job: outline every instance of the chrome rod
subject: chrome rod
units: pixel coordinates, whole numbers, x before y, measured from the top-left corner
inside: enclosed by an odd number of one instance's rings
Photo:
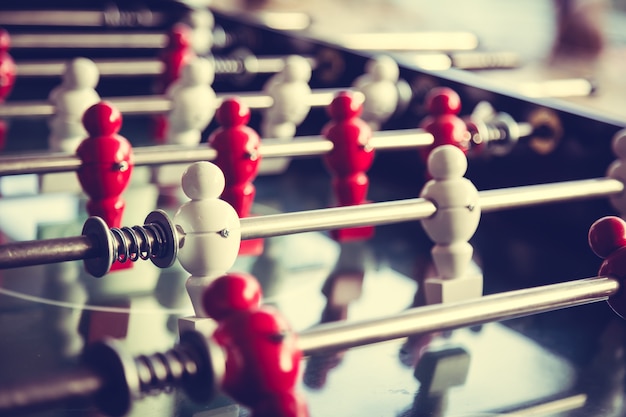
[[[166,20],[166,14],[147,9],[131,10],[120,10],[110,4],[103,11],[91,10],[4,10],[0,14],[0,25],[5,26],[66,26],[89,27],[149,27],[162,25]]]
[[[332,41],[347,48],[355,50],[382,51],[448,51],[473,50],[478,47],[478,39],[476,35],[470,32],[456,31],[447,32],[426,31],[422,32],[375,33],[347,33],[334,35]]]
[[[122,48],[145,49],[163,49],[167,44],[167,35],[163,33],[155,33],[147,32],[141,33],[135,32],[127,33],[121,32],[117,33],[111,32],[105,33],[57,33],[13,34],[11,37],[11,49],[31,49],[35,48],[56,49],[68,48],[85,49],[115,49]]]
[[[147,115],[159,113],[167,113],[171,108],[171,102],[163,96],[153,95],[151,96],[134,96],[102,98],[115,106],[123,115]],[[52,116],[55,112],[54,106],[43,101],[25,101],[23,102],[9,102],[0,106],[0,118],[39,118]],[[273,104],[273,99],[268,95],[252,92],[241,92],[243,93],[217,94],[217,107],[225,98],[236,97],[251,109],[258,110],[270,108]],[[329,105],[337,93],[346,89],[333,88],[316,90],[311,94],[309,104],[314,107]]]
[[[0,176],[31,174],[43,174],[75,171],[81,166],[81,161],[77,156],[65,154],[29,154],[22,156],[0,157]],[[134,152],[134,166],[150,166],[168,164],[180,164],[214,160],[218,153],[207,145],[194,146],[194,147],[175,145],[137,147]],[[259,151],[263,158],[320,156],[333,150],[333,143],[318,136],[306,136],[287,141],[273,138],[263,139]],[[369,143],[374,149],[387,150],[396,150],[427,146],[433,143],[433,136],[420,129],[408,129],[376,132]]]
[[[617,293],[620,283],[612,277],[595,277],[590,278],[491,295],[459,303],[443,304],[414,308],[395,315],[360,322],[323,324],[300,333],[298,337],[298,345],[306,356],[323,351],[345,349],[399,338],[414,334],[418,334],[449,330],[496,321],[505,320],[571,307],[602,301]]]
[[[155,76],[163,73],[163,63],[156,59],[150,59],[130,58],[124,61],[116,60],[93,60],[101,77],[112,76]],[[18,77],[60,77],[65,70],[67,61],[31,61],[29,62],[20,62],[16,63]]]
[[[285,56],[255,56],[251,54],[247,56],[236,56],[214,57],[216,75],[251,74],[270,74],[279,72],[284,68]],[[163,62],[155,58],[129,58],[125,60],[115,59],[97,59],[93,60],[101,77],[114,76],[157,76],[163,73],[164,69]],[[16,63],[18,77],[60,77],[66,69],[67,60],[51,60],[49,61],[25,61]],[[225,63],[236,63],[241,62],[239,73],[231,70],[225,71]],[[313,68],[316,64],[315,58],[307,57]]]
[[[94,240],[86,236],[77,236],[73,237],[17,242],[2,245],[0,252],[0,264],[3,269],[46,264],[68,261],[95,258],[102,252],[103,248],[98,247]]]
[[[421,198],[396,201],[364,204],[355,206],[339,207],[244,218],[240,220],[241,239],[250,239],[342,228],[388,224],[425,219],[436,214],[437,208],[431,201]],[[479,192],[479,203],[484,213],[539,204],[555,203],[575,199],[579,200],[618,194],[625,188],[618,180],[601,178],[596,179],[517,187]],[[68,258],[64,248],[56,248],[57,244],[46,241],[33,241],[0,245],[0,269],[21,266],[42,264],[36,255],[45,248],[46,257],[51,263],[56,249],[63,253],[62,260],[79,260],[98,256],[87,250],[85,237],[67,238],[68,244],[76,245],[77,249],[70,251],[73,257]],[[569,191],[561,193],[558,191],[561,187]],[[171,239],[178,242],[179,236],[172,236]],[[16,266],[15,259],[19,259],[20,263]]]
[[[369,225],[379,225],[418,220],[430,217],[436,213],[436,207],[432,202],[420,198],[388,202],[364,204],[356,206],[332,208],[245,218],[241,219],[241,231],[242,239],[249,239],[349,227],[357,227]],[[535,205],[596,198],[619,194],[624,190],[624,184],[617,180],[608,178],[595,179],[525,186],[483,191],[479,191],[479,205],[483,213],[524,207]]]
[[[242,239],[250,239],[341,228],[388,224],[427,218],[436,213],[436,206],[428,200],[418,198],[406,200],[322,209],[280,214],[245,218],[241,218],[241,233]]]
[[[610,178],[595,178],[597,179],[579,180],[499,189],[479,191],[480,199],[479,204],[483,213],[487,212],[518,208],[547,203],[554,203],[584,199],[591,199],[599,197],[605,197],[618,194],[624,191],[624,183],[618,180]]]

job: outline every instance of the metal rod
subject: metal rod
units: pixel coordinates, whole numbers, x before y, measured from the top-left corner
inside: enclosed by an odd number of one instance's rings
[[[356,206],[332,208],[245,218],[241,218],[241,230],[242,240],[340,228],[387,224],[424,219],[436,214],[436,206],[428,200],[419,198],[398,201],[364,204]],[[621,193],[624,189],[624,184],[618,180],[607,178],[525,186],[483,191],[479,191],[479,207],[483,213],[535,205],[605,197]]]
[[[101,77],[112,76],[155,76],[163,73],[163,64],[160,60],[154,59],[130,58],[124,61],[118,60],[93,60]],[[18,77],[57,77],[62,75],[66,67],[67,61],[40,61],[20,62],[16,63]]]
[[[166,15],[161,12],[156,12],[148,9],[130,10],[120,10],[110,4],[103,11],[89,10],[3,10],[0,14],[0,25],[5,26],[60,26],[95,27],[134,27],[138,26],[147,27],[163,25]]]
[[[511,209],[516,209],[534,205],[604,197],[618,194],[624,191],[624,183],[618,180],[610,178],[595,178],[597,179],[580,180],[498,189],[479,192],[480,198],[479,203],[482,213]]]
[[[112,76],[157,76],[163,73],[164,69],[163,62],[155,58],[130,58],[125,60],[115,59],[101,59],[93,60],[101,77]],[[285,56],[255,56],[251,54],[246,57],[231,56],[221,57],[214,57],[216,62],[215,69],[216,75],[232,75],[233,71],[225,71],[225,63],[231,63],[242,62],[240,72],[244,74],[268,74],[280,72],[284,68]],[[42,77],[61,76],[66,68],[67,60],[55,60],[53,61],[29,61],[16,63],[18,77]],[[255,65],[244,65],[244,59],[252,60]],[[312,66],[316,65],[315,58],[307,57]]]
[[[242,240],[342,228],[388,224],[425,219],[436,214],[437,208],[431,201],[420,198],[397,201],[365,204],[354,206],[340,207],[244,218],[240,220]],[[534,205],[595,198],[618,194],[624,190],[624,186],[620,181],[607,178],[535,185],[479,192],[479,202],[482,212],[490,212]],[[96,258],[103,249],[97,248],[91,239],[84,236],[58,239],[29,241],[0,245],[0,269],[10,268],[73,260]]]
[[[159,113],[167,113],[171,108],[171,102],[163,96],[157,95],[149,96],[135,96],[102,98],[114,106],[125,115],[147,115]],[[0,106],[0,118],[34,118],[49,117],[55,114],[54,106],[43,101],[25,101],[21,102],[6,103]],[[257,110],[270,108],[273,104],[273,99],[268,95],[252,92],[243,92],[234,94],[217,94],[217,107],[226,98],[235,96],[251,109]],[[325,106],[329,104],[338,92],[347,90],[337,88],[316,90],[311,93],[309,104],[314,107]]]
[[[478,44],[478,38],[474,33],[461,31],[441,32],[431,32],[425,31],[421,32],[375,33],[360,33],[338,34],[333,35],[333,42],[353,50],[386,51],[448,51],[473,50],[477,48]]]
[[[436,213],[436,206],[428,200],[418,198],[407,200],[322,209],[272,215],[260,216],[241,219],[241,233],[242,239],[250,239],[333,229],[338,228],[388,224],[427,218]]]
[[[605,300],[612,295],[616,294],[619,288],[619,281],[610,277],[595,277],[590,278],[485,296],[472,300],[459,303],[442,304],[411,309],[396,315],[352,323],[337,323],[323,324],[299,334],[298,343],[305,355],[331,350],[338,350],[400,338],[413,334],[417,334],[448,330],[490,322],[511,319]]]
[[[31,49],[35,48],[52,49],[72,48],[81,49],[117,49],[122,48],[145,49],[163,49],[167,44],[168,37],[165,33],[137,32],[128,33],[122,32],[116,33],[112,32],[102,33],[53,33],[19,34],[13,34],[11,37],[11,49]]]
[[[31,174],[42,174],[75,171],[81,166],[81,160],[76,156],[64,154],[32,154],[19,157],[0,157],[0,176]],[[207,145],[192,147],[176,145],[158,146],[136,148],[134,152],[134,166],[151,166],[155,165],[191,163],[201,161],[213,161],[217,156],[217,152]],[[317,156],[330,152],[333,148],[333,143],[318,136],[307,136],[288,141],[277,139],[264,139],[260,147],[260,153],[263,158],[282,157],[294,157]],[[427,146],[433,143],[433,136],[421,129],[407,129],[376,132],[369,144],[375,149],[386,150],[395,150]]]
[[[2,250],[0,250],[0,265],[4,268],[15,268],[27,266],[47,264],[68,261],[93,258],[97,257],[102,250],[102,248],[97,247],[93,240],[86,236],[72,237],[18,242],[2,245]]]

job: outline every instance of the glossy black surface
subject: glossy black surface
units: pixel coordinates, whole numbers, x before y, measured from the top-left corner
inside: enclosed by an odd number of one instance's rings
[[[547,403],[564,409],[537,415],[582,416],[623,416],[625,327],[603,302],[592,305],[443,334],[425,335],[308,359],[304,362],[301,388],[309,402],[312,416],[491,416],[526,410]],[[177,266],[161,272],[149,264],[137,264],[133,270],[96,279],[85,275],[79,262],[2,271],[0,277],[0,382],[34,378],[74,367],[83,345],[105,336],[120,337],[131,353],[149,353],[171,347],[178,338],[177,318],[192,313],[183,284],[188,274]],[[251,271],[261,281],[267,301],[283,311],[298,331],[323,321],[365,319],[398,312],[421,302],[417,283],[432,271],[428,253],[430,244],[418,223],[379,227],[372,242],[340,245],[321,232],[267,239],[265,254],[259,258],[241,258],[233,270]],[[615,212],[606,201],[594,201],[485,214],[472,242],[476,249],[475,263],[484,273],[485,294],[592,276],[600,263],[586,246],[586,230],[596,218]],[[464,73],[426,73],[405,65],[401,76],[414,85],[422,76],[456,88],[462,96],[465,115],[483,98],[522,121],[532,110],[545,106],[556,110],[566,132],[558,148],[550,155],[538,155],[523,143],[506,158],[471,159],[468,176],[482,189],[601,176],[613,157],[608,143],[620,123],[598,114],[553,101],[527,99],[487,86],[483,81]],[[78,234],[85,217],[82,200],[66,193],[41,196],[17,196],[0,199],[0,227],[8,241]],[[296,160],[285,174],[258,178],[255,213],[261,214],[327,207],[331,203],[329,177],[319,160]],[[330,83],[314,76],[313,87],[346,86],[362,71],[367,57],[300,37],[276,33],[217,16],[223,27],[253,33],[255,53],[319,53],[330,50],[345,64],[346,70]],[[416,152],[379,154],[371,173],[370,201],[382,201],[415,197],[420,193],[423,167]],[[131,416],[233,416],[247,413],[220,395],[209,405],[191,404],[180,391],[137,401]],[[44,148],[47,127],[43,121],[14,121],[9,138],[9,150]],[[128,206],[137,212],[126,217],[125,224],[138,224],[152,207],[138,205],[155,197],[155,188],[138,182],[127,194]],[[148,143],[146,119],[127,117],[122,133],[137,145]],[[98,416],[89,404],[71,404],[34,414],[40,416]],[[388,123],[387,129],[417,126],[423,114],[418,100],[406,113]],[[299,130],[299,134],[317,134],[326,116],[317,108]],[[46,96],[46,83],[16,86],[16,98]],[[114,95],[119,87],[110,79],[99,86],[102,96]],[[258,90],[264,81],[262,77],[239,89]],[[140,92],[149,89],[149,79],[132,85]],[[236,88],[226,82],[215,86],[217,91],[231,91]],[[251,124],[258,127],[258,113]]]

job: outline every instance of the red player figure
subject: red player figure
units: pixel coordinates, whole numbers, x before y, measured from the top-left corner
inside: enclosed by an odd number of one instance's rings
[[[90,198],[87,204],[88,215],[101,217],[109,227],[121,227],[122,216],[125,205],[121,195],[128,185],[134,164],[131,144],[126,139],[117,134],[122,124],[122,117],[119,111],[106,102],[101,102],[89,108],[83,116],[83,124],[89,135],[79,146],[76,152],[82,163],[77,172],[79,180],[84,191]],[[131,267],[132,263],[115,263],[112,269],[122,269]]]
[[[8,33],[5,29],[0,29],[0,103],[4,102],[4,101],[11,91],[15,82],[16,74],[16,67],[12,58],[8,52],[10,45],[10,38]],[[6,139],[7,124],[4,120],[0,120],[0,150],[4,148]]]
[[[261,157],[259,151],[260,139],[258,134],[251,128],[247,126],[250,116],[250,109],[237,98],[229,98],[224,100],[216,112],[216,119],[221,126],[213,132],[207,141],[217,152],[217,157],[213,162],[223,171],[226,181],[225,189],[220,197],[234,207],[240,218],[249,217],[256,192],[255,187],[252,182],[256,178]],[[259,255],[263,250],[263,239],[258,239],[241,241],[240,255]]]
[[[432,145],[420,151],[425,166],[432,149],[442,145],[449,144],[456,146],[466,153],[469,149],[470,143],[470,135],[467,129],[466,124],[462,119],[457,116],[461,109],[461,102],[457,93],[451,89],[446,87],[438,87],[432,89],[426,97],[426,104],[429,114],[421,123],[421,127],[433,135],[434,141]]]
[[[308,409],[304,400],[296,391],[296,384],[299,372],[301,353],[297,346],[296,337],[286,321],[277,310],[267,306],[260,306],[261,296],[261,288],[255,278],[247,274],[229,274],[217,278],[206,289],[203,295],[203,306],[208,316],[216,320],[218,324],[213,336],[214,340],[224,349],[226,358],[225,371],[221,389],[236,401],[251,409],[253,417],[309,417]]]
[[[321,134],[334,145],[332,151],[325,155],[324,160],[333,177],[332,186],[339,206],[347,206],[365,204],[369,183],[366,173],[373,163],[374,155],[373,149],[369,144],[372,135],[371,127],[359,117],[363,107],[363,96],[359,93],[341,92],[336,96],[328,107],[327,111],[332,120],[325,125]],[[374,230],[373,226],[333,230],[331,233],[334,239],[339,241],[360,240],[367,239],[373,236]]]
[[[184,66],[194,58],[196,57],[191,45],[191,29],[183,23],[177,23],[171,30],[168,35],[168,42],[159,58],[163,64],[163,71],[155,85],[155,93],[160,95],[164,94],[169,86],[180,77]],[[156,142],[161,144],[165,143],[167,128],[167,119],[165,115],[157,115],[154,119],[154,133]]]
[[[626,289],[622,287],[626,277],[626,222],[620,218],[615,216],[608,216],[600,219],[593,223],[589,230],[588,238],[590,246],[594,253],[604,260],[598,272],[598,276],[611,276],[617,278],[620,282],[620,288],[617,293],[608,299],[608,303],[617,314],[626,319]]]

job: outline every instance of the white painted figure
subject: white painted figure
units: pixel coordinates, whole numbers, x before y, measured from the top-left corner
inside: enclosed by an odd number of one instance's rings
[[[386,55],[377,55],[367,62],[365,69],[365,73],[356,79],[353,84],[353,88],[364,94],[365,100],[361,118],[367,122],[373,130],[379,130],[382,124],[386,122],[393,114],[396,110],[398,106],[399,96],[397,85],[399,77],[399,69],[397,63],[390,57]]]
[[[221,170],[215,165],[209,162],[198,162],[189,166],[182,178],[182,188],[189,201],[180,207],[174,217],[173,221],[183,241],[178,253],[178,259],[182,267],[191,274],[186,283],[187,289],[197,317],[206,317],[201,301],[202,294],[205,287],[216,278],[226,273],[233,265],[237,257],[241,239],[240,223],[236,211],[227,203],[219,198],[225,186],[225,179]]]
[[[200,56],[210,56],[213,45],[213,32],[215,23],[213,15],[206,5],[192,8],[187,15],[187,22],[192,30],[191,39],[191,46],[195,53]]]
[[[289,140],[295,136],[297,127],[302,123],[309,113],[311,106],[311,89],[309,85],[312,69],[308,60],[300,56],[290,56],[286,58],[284,68],[268,80],[264,86],[263,91],[273,99],[273,105],[264,112],[261,127],[261,137],[266,138],[275,138]],[[289,162],[289,158],[273,158],[262,161],[260,171],[266,173],[274,171],[279,172],[286,168]]]
[[[86,58],[75,58],[67,64],[61,85],[53,89],[49,96],[49,101],[54,107],[54,115],[49,122],[50,131],[49,142],[49,149],[54,152],[61,152],[74,153],[81,141],[87,137],[87,133],[82,124],[82,118],[85,111],[90,107],[101,100],[95,89],[99,80],[99,72],[94,62]]]
[[[214,80],[214,68],[209,60],[202,58],[197,58],[190,61],[182,70],[181,77],[170,86],[166,92],[166,97],[171,100],[171,109],[168,115],[168,128],[166,140],[167,144],[175,144],[192,146],[197,145],[201,142],[201,134],[214,117],[217,99],[211,85]]]
[[[422,190],[421,197],[434,202],[437,207],[436,215],[421,221],[426,232],[435,244],[431,252],[438,276],[425,279],[424,286],[427,304],[454,302],[482,296],[482,275],[472,268],[473,248],[468,242],[477,229],[480,218],[480,212],[478,191],[470,181],[463,177],[467,169],[467,159],[460,149],[452,145],[444,145],[432,150],[428,160],[428,170],[433,179],[427,182]]]

